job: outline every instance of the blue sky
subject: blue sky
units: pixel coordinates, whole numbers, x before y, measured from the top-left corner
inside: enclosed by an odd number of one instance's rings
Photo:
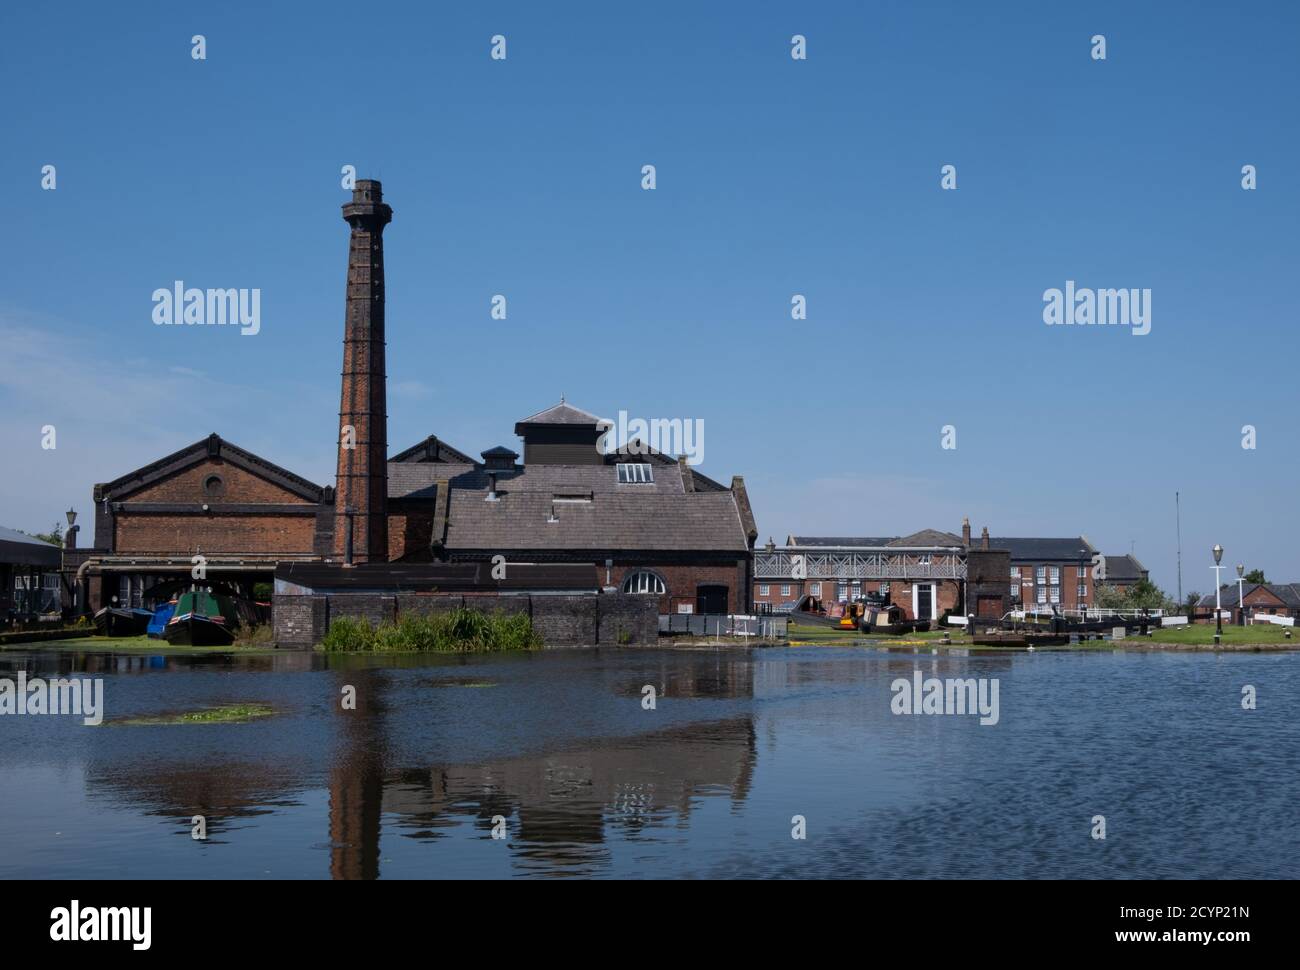
[[[514,440],[512,423],[560,398],[601,414],[703,419],[706,475],[745,475],[762,533],[885,534],[972,524],[1002,535],[1087,535],[1106,552],[1135,551],[1165,588],[1175,588],[1174,490],[1182,491],[1183,589],[1210,589],[1210,545],[1280,580],[1300,580],[1295,564],[1297,179],[1297,4],[966,3],[788,4],[312,4],[85,4],[3,7],[5,233],[0,234],[0,446],[15,460],[0,481],[0,523],[44,530],[72,504],[89,517],[91,488],[213,431],[323,484],[332,482],[347,238],[340,167],[381,179],[395,215],[387,237],[390,446],[395,451],[433,432],[471,453]],[[261,288],[262,332],[153,326],[150,293],[179,279],[196,286]],[[1151,288],[1152,331],[1044,326],[1042,292],[1070,279],[1082,286]],[[510,301],[507,321],[491,321],[488,301],[499,292]],[[958,191],[939,189],[943,164],[957,166]],[[790,59],[791,35],[807,36],[807,61]],[[1241,190],[1242,165],[1257,166],[1259,189]],[[489,58],[490,37],[507,36],[507,60]],[[790,319],[794,293],[808,298],[808,320]],[[642,165],[657,166],[657,190],[640,189]],[[57,190],[40,189],[44,164],[57,165]],[[191,59],[191,35],[206,36],[207,60]],[[957,426],[957,449],[939,448],[943,425]],[[1107,37],[1107,60],[1089,57],[1095,33]],[[57,449],[40,449],[44,424],[57,427]],[[1257,427],[1257,449],[1240,447],[1243,424]]]

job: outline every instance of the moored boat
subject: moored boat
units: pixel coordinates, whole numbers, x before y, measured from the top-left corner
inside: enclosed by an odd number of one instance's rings
[[[94,613],[93,622],[99,635],[114,637],[131,637],[143,635],[153,615],[151,611],[140,609],[130,609],[115,607],[106,607]]]
[[[199,589],[181,595],[176,602],[174,613],[166,625],[164,635],[169,645],[224,646],[233,642],[239,619],[230,598]]]

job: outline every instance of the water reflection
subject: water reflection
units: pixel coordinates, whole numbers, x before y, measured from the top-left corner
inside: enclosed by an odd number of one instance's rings
[[[1264,699],[1297,696],[1300,679],[1292,656],[1066,654],[953,656],[871,649],[798,648],[765,650],[593,650],[504,657],[329,657],[311,654],[114,656],[101,653],[0,652],[0,675],[103,675],[110,719],[257,701],[277,714],[245,724],[85,728],[71,719],[0,717],[0,876],[106,875],[368,879],[440,876],[892,876],[1283,875],[1300,863],[1300,834],[1275,825],[1299,796],[1296,728],[1281,703],[1242,715],[1239,685],[1255,683]],[[984,728],[972,717],[898,717],[889,712],[890,683],[917,670],[937,676],[1001,679],[1002,721]],[[1116,838],[1101,848],[1086,838],[1088,817],[1105,809]],[[809,818],[809,841],[790,840],[791,815]],[[207,817],[208,842],[189,838],[193,815]],[[656,687],[656,709],[641,705],[646,684]],[[492,839],[495,817],[506,819],[506,839]],[[341,704],[346,687],[355,688],[355,710]]]

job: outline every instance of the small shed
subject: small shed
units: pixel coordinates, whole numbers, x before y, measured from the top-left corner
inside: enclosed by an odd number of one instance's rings
[[[7,623],[17,616],[29,616],[60,609],[59,580],[62,552],[59,546],[8,528],[0,527],[0,623]]]

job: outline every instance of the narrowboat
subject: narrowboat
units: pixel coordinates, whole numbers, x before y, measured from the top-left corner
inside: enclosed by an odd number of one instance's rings
[[[215,646],[227,646],[233,642],[238,623],[238,616],[232,600],[228,597],[212,593],[204,589],[196,589],[179,596],[172,617],[167,621],[164,636],[168,643],[174,645]]]

